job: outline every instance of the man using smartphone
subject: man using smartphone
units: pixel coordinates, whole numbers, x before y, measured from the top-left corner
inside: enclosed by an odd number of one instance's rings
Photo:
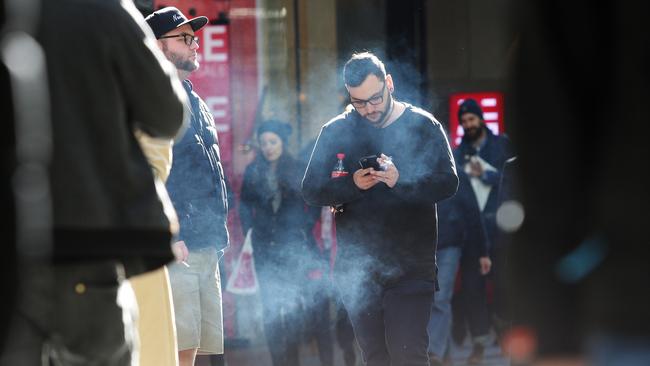
[[[335,218],[340,253],[334,271],[334,279],[350,317],[366,365],[428,365],[427,347],[428,343],[427,325],[436,284],[435,255],[436,231],[436,202],[454,195],[458,182],[454,162],[448,142],[439,122],[428,112],[393,98],[394,86],[392,78],[385,70],[384,64],[373,54],[367,52],[352,56],[344,68],[344,78],[351,102],[346,111],[323,126],[313,151],[302,185],[303,196],[310,205],[339,207]],[[340,152],[345,154],[343,165],[354,174],[331,178],[330,171]],[[385,170],[359,167],[359,159],[380,151],[377,161]]]

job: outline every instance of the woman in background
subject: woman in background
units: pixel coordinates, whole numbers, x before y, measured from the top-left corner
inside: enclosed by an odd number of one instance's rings
[[[300,306],[302,296],[309,297],[305,292],[307,274],[321,263],[309,238],[311,230],[320,210],[314,207],[315,215],[307,208],[301,195],[300,185],[304,171],[304,164],[290,155],[287,150],[288,139],[292,130],[289,124],[274,119],[261,124],[257,131],[259,153],[245,171],[242,185],[239,211],[244,235],[252,228],[251,237],[263,311],[264,330],[274,366],[285,366],[299,365],[299,349],[303,325]]]

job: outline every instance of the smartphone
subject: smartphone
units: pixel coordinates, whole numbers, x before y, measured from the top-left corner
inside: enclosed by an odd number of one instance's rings
[[[377,171],[383,170],[382,166],[381,166],[377,160],[378,156],[374,155],[363,157],[359,160],[359,163],[362,169],[371,168],[372,168]]]

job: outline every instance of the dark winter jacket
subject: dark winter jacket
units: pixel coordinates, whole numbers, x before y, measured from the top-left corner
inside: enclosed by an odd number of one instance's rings
[[[217,132],[214,123],[213,117],[204,101],[192,90],[192,84],[186,79],[183,83],[191,104],[191,122],[182,138],[174,143],[172,168],[167,181],[167,188],[179,218],[180,230],[178,240],[183,240],[190,251],[211,246],[221,251],[229,246],[229,238],[227,227],[228,197],[224,173],[220,160]]]
[[[404,279],[418,279],[435,280],[436,202],[455,194],[458,182],[453,159],[448,142],[441,126],[432,115],[418,108],[408,105],[403,114],[391,124],[384,128],[376,128],[364,121],[354,109],[341,114],[323,126],[319,136],[302,184],[303,196],[309,204],[323,206],[342,205],[342,210],[335,215],[339,251],[335,272],[342,274],[353,268],[381,284],[387,284]],[[381,182],[368,190],[360,190],[353,182],[352,174],[359,169],[359,159],[364,156],[383,153],[391,157],[400,174],[396,187],[390,188]],[[345,153],[344,165],[350,174],[340,178],[331,178],[330,174],[337,161],[336,153]]]
[[[504,164],[508,159],[514,156],[513,150],[510,141],[506,135],[495,135],[489,128],[484,127],[487,134],[486,139],[478,151],[465,136],[459,146],[454,151],[454,157],[459,170],[463,170],[464,166],[472,156],[478,155],[498,171],[485,171],[484,175],[480,178],[485,184],[493,186],[492,187],[483,211],[483,215],[489,239],[494,242],[496,231],[496,212],[498,204],[499,184],[501,180],[501,171]]]
[[[304,169],[304,164],[287,154],[283,154],[278,162],[277,173],[278,184],[281,195],[281,204],[275,213],[272,206],[273,193],[267,179],[270,169],[270,165],[263,157],[259,156],[246,168],[242,185],[239,210],[241,222],[244,234],[252,227],[252,240],[256,265],[263,266],[267,264],[287,266],[296,265],[314,255],[317,248],[310,236],[316,217],[309,211],[315,208],[306,207],[300,191],[300,184]]]
[[[459,183],[458,190],[454,196],[438,203],[438,241],[437,250],[454,246],[462,248],[465,256],[478,257],[488,256],[489,243],[483,219],[467,175],[462,171],[458,171]]]
[[[157,47],[150,30],[132,3],[113,0],[91,0],[82,2],[62,0],[42,2],[38,39],[45,53],[50,101],[53,150],[50,171],[50,188],[53,211],[54,239],[53,255],[55,260],[121,259],[133,266],[130,273],[157,267],[172,260],[170,224],[155,190],[152,172],[134,136],[134,130],[138,128],[154,137],[173,138],[182,125],[184,92],[171,67]],[[136,262],[145,265],[136,270]]]

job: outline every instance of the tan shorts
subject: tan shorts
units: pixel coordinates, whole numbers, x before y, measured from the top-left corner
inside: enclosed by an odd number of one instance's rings
[[[190,252],[186,262],[189,267],[182,263],[175,263],[168,266],[173,299],[178,347],[179,351],[198,348],[198,354],[223,354],[224,350],[223,323],[221,285],[218,264],[219,255],[213,247]]]

